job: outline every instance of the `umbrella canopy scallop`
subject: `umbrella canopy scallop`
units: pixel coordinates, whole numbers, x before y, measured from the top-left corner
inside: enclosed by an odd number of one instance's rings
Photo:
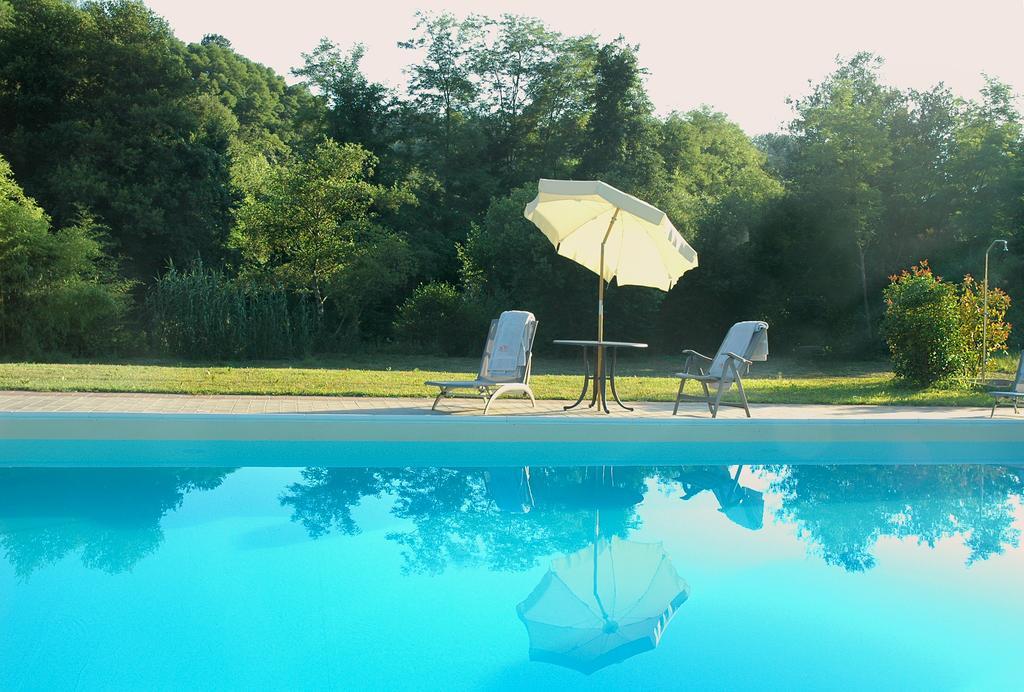
[[[664,212],[601,181],[579,181],[540,179],[537,197],[525,207],[524,216],[535,224],[555,247],[558,253],[588,268],[607,282],[614,277],[619,285],[646,286],[668,291],[684,273],[698,265],[697,253],[675,228]],[[602,272],[602,245],[604,250],[604,259]]]
[[[633,542],[614,537],[609,540],[602,538],[591,547],[554,560],[549,571],[527,599],[518,605],[517,612],[528,630],[531,660],[552,663],[590,674],[604,667],[657,647],[668,624],[690,593],[689,585],[680,577],[661,545]]]

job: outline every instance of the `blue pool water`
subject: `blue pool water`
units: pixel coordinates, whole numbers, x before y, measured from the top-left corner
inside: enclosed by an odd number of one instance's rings
[[[994,465],[697,467],[679,466],[480,468],[416,468],[396,468],[392,458],[380,468],[0,468],[0,688],[5,690],[102,689],[722,689],[1014,689],[1021,685],[1024,468]]]

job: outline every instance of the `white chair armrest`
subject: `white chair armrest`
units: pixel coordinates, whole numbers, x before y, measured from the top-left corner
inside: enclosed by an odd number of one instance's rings
[[[747,365],[751,365],[752,361],[742,357],[732,352],[727,352],[725,355],[732,359],[737,360]]]

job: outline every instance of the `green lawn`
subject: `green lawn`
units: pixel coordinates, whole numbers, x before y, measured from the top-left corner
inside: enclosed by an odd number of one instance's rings
[[[293,362],[265,362],[241,364],[201,364],[151,360],[104,363],[0,363],[0,389],[44,391],[137,392],[209,394],[267,394],[420,397],[437,392],[422,384],[427,379],[458,379],[474,374],[479,364],[475,359],[378,355],[359,355],[348,357],[322,358]],[[983,391],[934,388],[922,390],[906,388],[895,381],[885,362],[830,362],[777,358],[755,365],[746,386],[751,402],[770,403],[951,405],[984,406],[991,401]],[[626,400],[673,401],[678,381],[666,376],[679,368],[679,360],[663,357],[623,358],[619,368],[619,393]],[[538,398],[572,399],[578,394],[580,382],[579,362],[540,357],[532,381]],[[1015,364],[1008,359],[998,359],[991,369],[996,372],[1011,372]]]

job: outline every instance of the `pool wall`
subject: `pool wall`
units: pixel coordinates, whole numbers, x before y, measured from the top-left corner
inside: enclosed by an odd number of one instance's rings
[[[145,466],[326,466],[331,467],[408,466],[413,458],[418,465],[487,466],[630,464],[635,465],[686,464],[855,463],[1021,463],[1024,459],[1024,426],[1013,420],[827,420],[646,420],[558,418],[321,414],[221,415],[175,414],[0,413],[0,466],[102,467]]]

